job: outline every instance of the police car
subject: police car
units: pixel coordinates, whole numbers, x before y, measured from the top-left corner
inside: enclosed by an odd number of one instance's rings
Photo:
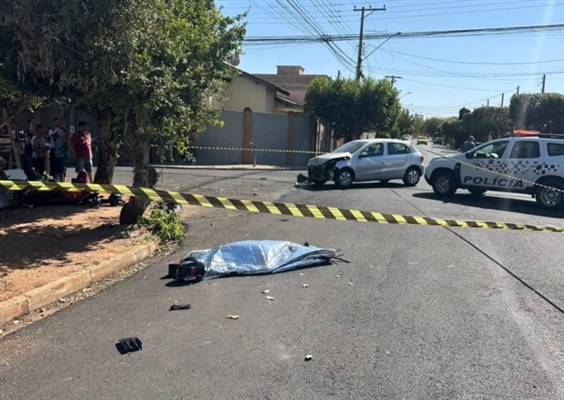
[[[465,153],[433,158],[425,171],[425,179],[433,188],[436,195],[440,197],[452,196],[459,189],[466,189],[476,196],[482,196],[487,190],[531,194],[539,205],[547,209],[555,209],[564,210],[564,135],[541,134],[513,135],[487,142]]]

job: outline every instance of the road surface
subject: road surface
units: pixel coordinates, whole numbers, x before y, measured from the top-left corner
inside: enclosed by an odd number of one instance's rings
[[[221,210],[205,210],[190,222],[188,237],[176,253],[101,293],[34,324],[0,341],[0,399],[442,399],[564,399],[564,314],[563,234],[388,225],[257,215]],[[362,184],[343,192],[328,185],[320,190],[294,188],[296,171],[220,171],[166,170],[162,188],[238,198],[272,200],[435,217],[564,225],[564,218],[540,212],[530,197],[492,194],[478,201],[462,193],[448,202],[436,199],[424,180],[414,189],[399,184]],[[162,279],[168,262],[175,262],[190,249],[205,248],[242,239],[279,239],[341,249],[350,263],[267,276],[224,279],[177,287]],[[121,357],[113,345],[118,339],[137,335],[143,342],[143,351]],[[172,300],[193,305],[189,311],[167,312]],[[130,169],[120,169],[115,176],[118,183],[130,183]],[[445,152],[440,147],[420,146],[428,161],[433,156],[424,149]],[[274,301],[266,300],[262,290],[269,289]],[[225,319],[228,314],[241,315],[237,321]],[[312,361],[303,361],[306,354],[313,355]]]

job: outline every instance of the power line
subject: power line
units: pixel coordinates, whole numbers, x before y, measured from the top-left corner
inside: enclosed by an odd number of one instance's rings
[[[410,57],[428,60],[449,63],[457,64],[480,65],[498,65],[502,66],[513,65],[522,65],[543,64],[548,63],[563,62],[564,58],[547,60],[538,61],[518,62],[484,62],[464,61],[448,60],[428,57],[389,50],[383,50],[383,51],[395,54],[399,54]]]
[[[448,30],[440,31],[426,31],[404,32],[397,39],[418,38],[427,37],[478,36],[486,34],[495,34],[500,35],[518,32],[529,32],[564,31],[564,24],[552,24],[550,25],[538,25],[471,29]],[[287,42],[314,43],[322,43],[343,41],[358,40],[360,36],[355,34],[345,35],[323,35],[313,36],[270,36],[248,37],[244,39],[244,43],[251,44],[256,44],[267,43],[271,44]],[[364,40],[384,39],[390,36],[387,33],[364,34]]]

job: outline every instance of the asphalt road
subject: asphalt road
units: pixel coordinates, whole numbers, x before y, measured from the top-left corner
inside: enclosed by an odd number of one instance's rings
[[[189,224],[189,235],[179,252],[111,288],[24,329],[0,341],[0,398],[21,399],[503,399],[564,399],[563,287],[564,235],[527,232],[384,225],[256,215],[220,210],[206,210]],[[173,171],[166,171],[160,187],[206,194],[335,206],[411,215],[564,225],[564,217],[541,214],[529,197],[509,195],[490,195],[477,201],[462,193],[447,203],[436,199],[425,181],[410,189],[395,183],[358,185],[350,190],[293,188],[296,171]],[[177,287],[162,279],[168,262],[176,262],[187,251],[244,239],[279,239],[341,249],[350,263],[267,276],[224,279]],[[137,336],[143,340],[144,351],[122,357],[113,347],[118,338]],[[173,300],[192,303],[189,311],[167,312]],[[129,170],[119,170],[116,180],[128,184]],[[275,301],[266,301],[263,290],[268,288]],[[238,321],[224,318],[228,314],[240,314]],[[314,360],[304,362],[304,355],[311,354]]]

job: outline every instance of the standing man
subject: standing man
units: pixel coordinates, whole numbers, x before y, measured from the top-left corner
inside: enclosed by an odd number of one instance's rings
[[[71,147],[75,154],[76,174],[85,171],[88,177],[88,182],[93,184],[93,178],[92,173],[93,169],[92,156],[92,138],[87,129],[88,124],[81,120],[78,125],[78,131],[73,134],[71,141]]]
[[[55,162],[53,168],[53,176],[61,182],[65,182],[66,178],[66,172],[69,154],[69,144],[70,140],[69,135],[66,129],[66,123],[64,119],[59,119],[57,126],[52,136],[55,148]]]
[[[475,147],[475,140],[473,136],[469,136],[468,140],[465,142],[463,144],[461,149],[462,153],[465,153],[471,150]]]

